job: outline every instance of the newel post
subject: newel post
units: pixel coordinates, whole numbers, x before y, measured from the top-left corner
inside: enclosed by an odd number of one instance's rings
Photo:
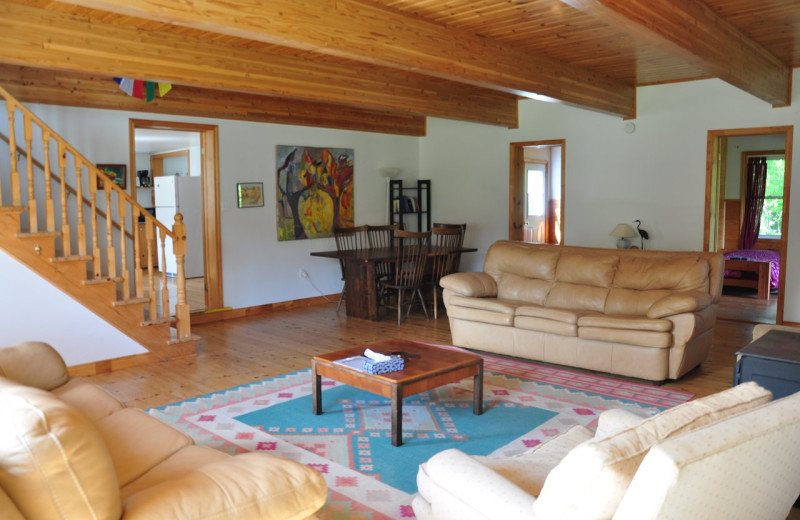
[[[177,300],[175,309],[177,333],[179,339],[186,339],[190,337],[190,313],[186,295],[185,258],[187,249],[186,244],[186,228],[183,222],[183,216],[180,212],[175,215],[175,222],[172,229],[175,236],[173,246],[173,250],[176,257],[177,269],[176,277],[177,293]]]

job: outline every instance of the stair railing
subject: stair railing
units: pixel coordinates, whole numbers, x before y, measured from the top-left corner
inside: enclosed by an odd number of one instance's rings
[[[27,229],[21,229],[21,234],[52,234],[57,237],[57,251],[62,259],[88,259],[90,266],[87,279],[117,282],[119,303],[145,302],[143,323],[170,320],[170,299],[166,274],[157,277],[152,255],[160,253],[159,264],[166,266],[166,240],[170,240],[177,264],[176,283],[175,325],[178,341],[191,338],[189,308],[186,298],[184,263],[186,248],[186,228],[179,213],[171,230],[167,228],[118,185],[39,118],[1,87],[0,94],[5,101],[8,115],[8,136],[0,135],[0,140],[7,142],[10,166],[6,188],[10,193],[4,193],[3,181],[0,177],[0,206],[11,204],[27,213]],[[144,237],[137,224],[143,221]],[[20,162],[24,162],[24,173],[20,171]],[[141,258],[146,258],[146,265],[141,265]],[[160,287],[155,286],[160,277]]]

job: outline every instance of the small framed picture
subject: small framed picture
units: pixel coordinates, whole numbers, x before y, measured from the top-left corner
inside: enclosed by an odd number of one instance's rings
[[[126,165],[122,164],[97,164],[97,167],[112,179],[114,183],[118,185],[121,189],[126,189],[127,184]],[[97,180],[97,189],[103,189],[103,182],[99,177]]]
[[[259,182],[254,182],[250,183],[237,183],[237,194],[238,206],[239,208],[260,207],[264,206],[263,191],[263,183]]]

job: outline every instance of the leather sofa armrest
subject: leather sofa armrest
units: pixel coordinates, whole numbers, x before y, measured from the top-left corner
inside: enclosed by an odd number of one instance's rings
[[[461,503],[465,504],[483,518],[502,518],[506,520],[531,520],[531,508],[535,498],[524,490],[501,475],[472,457],[457,449],[447,449],[437,454],[420,466],[420,471],[440,489]],[[433,505],[434,514],[436,511],[437,497],[426,497]]]
[[[26,520],[25,518],[4,490],[0,488],[0,516],[5,520]]]
[[[482,272],[468,272],[466,273],[456,273],[445,276],[440,281],[441,287],[461,296],[478,297],[497,297],[497,285],[495,280],[489,274]]]
[[[170,480],[133,494],[124,501],[125,520],[147,520],[155,518],[242,518],[253,519],[308,518],[323,506],[327,498],[327,488],[324,480],[318,472],[297,462],[261,453],[247,453],[210,463]]]
[[[710,294],[696,291],[688,291],[671,294],[655,302],[650,308],[647,313],[647,317],[652,319],[663,318],[678,314],[703,310],[711,304],[711,298]]]
[[[46,343],[37,341],[29,341],[10,346],[0,348],[0,375],[8,378],[21,384],[46,390],[51,390],[66,383],[70,377],[65,363],[62,357],[53,347]]]

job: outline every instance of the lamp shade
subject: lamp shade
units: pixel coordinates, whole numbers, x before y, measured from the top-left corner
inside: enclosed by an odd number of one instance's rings
[[[396,177],[400,174],[402,170],[396,167],[383,167],[378,170],[384,178],[390,179]]]
[[[613,229],[610,235],[618,238],[616,246],[619,249],[627,249],[631,246],[627,239],[636,235],[636,233],[629,224],[620,223]]]
[[[609,235],[620,238],[630,238],[636,236],[636,233],[630,225],[622,223],[619,223],[613,230]]]

